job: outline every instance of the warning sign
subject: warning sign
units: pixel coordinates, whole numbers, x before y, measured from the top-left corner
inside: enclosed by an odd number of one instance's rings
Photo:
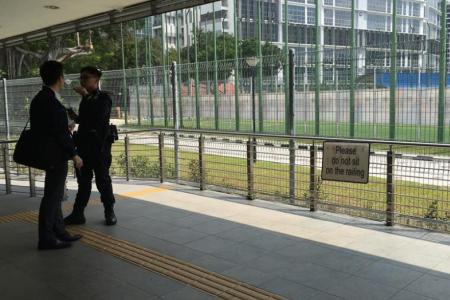
[[[369,175],[369,163],[370,145],[366,143],[348,143],[324,142],[323,148],[322,171],[322,180],[328,180],[359,183],[368,183]]]

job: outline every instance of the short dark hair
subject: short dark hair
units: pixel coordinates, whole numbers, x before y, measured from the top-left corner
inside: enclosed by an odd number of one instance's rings
[[[40,76],[42,79],[45,85],[49,86],[53,85],[58,82],[58,81],[64,74],[63,68],[63,64],[57,61],[51,60],[47,61],[45,61],[40,67]]]
[[[92,66],[86,66],[81,69],[80,74],[83,73],[88,73],[88,74],[96,76],[99,80],[101,78],[102,74],[101,70],[96,67]]]

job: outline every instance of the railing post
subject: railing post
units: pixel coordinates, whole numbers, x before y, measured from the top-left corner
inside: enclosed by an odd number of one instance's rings
[[[314,143],[310,147],[310,186],[309,190],[310,194],[310,211],[314,212],[315,211],[317,210],[317,183],[316,168],[317,148]]]
[[[387,193],[386,195],[387,199],[386,212],[386,226],[394,226],[395,201],[394,178],[394,154],[392,150],[392,144],[387,153],[387,174],[386,189]]]
[[[294,204],[296,197],[296,150],[295,146],[296,147],[294,139],[290,139],[289,144],[289,192],[290,202]]]
[[[129,146],[129,137],[130,136],[126,135],[125,140],[125,164],[126,180],[129,181],[130,179],[130,163]]]
[[[35,176],[35,171],[34,169],[29,167],[29,181],[30,193],[30,197],[36,197],[36,193]]]
[[[165,162],[164,153],[164,133],[161,132],[159,135],[159,154],[160,172],[160,182],[162,183],[164,182],[165,174],[165,169],[164,160]]]
[[[8,144],[4,144],[2,148],[3,154],[3,165],[5,176],[5,189],[7,194],[10,194],[11,192],[11,179],[10,168],[9,153],[9,149]]]
[[[200,134],[199,141],[199,178],[200,190],[205,190],[205,173],[204,154],[204,136]]]
[[[247,197],[250,201],[254,199],[254,152],[253,154],[254,148],[253,141],[254,140],[250,139],[247,142],[247,187],[248,193]]]

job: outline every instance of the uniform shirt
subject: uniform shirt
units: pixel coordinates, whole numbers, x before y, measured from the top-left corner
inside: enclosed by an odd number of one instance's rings
[[[85,146],[90,146],[89,149],[94,150],[101,150],[105,143],[109,134],[109,126],[112,101],[108,94],[108,93],[98,90],[83,97],[80,104],[78,117],[74,120],[78,123],[79,148],[89,148]]]

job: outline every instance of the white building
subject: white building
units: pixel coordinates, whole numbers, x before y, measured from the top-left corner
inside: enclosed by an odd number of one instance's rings
[[[440,15],[440,0],[397,0],[398,65],[407,69],[434,69],[438,66]],[[355,19],[357,50],[357,65],[359,75],[364,74],[368,68],[388,68],[390,63],[392,11],[392,0],[356,0]],[[342,68],[348,69],[351,20],[351,0],[319,0],[319,7],[322,59],[324,65],[338,66],[342,63]],[[216,30],[219,36],[223,31],[235,35],[234,20],[234,0],[224,0],[178,12],[182,48],[191,44],[195,12],[197,28],[203,31],[213,31],[213,5],[215,13]],[[295,49],[297,56],[304,57],[305,64],[311,64],[314,60],[312,53],[315,49],[315,38],[316,0],[289,0],[288,5],[288,37],[289,47]],[[261,0],[262,32],[262,41],[269,41],[282,47],[284,43],[284,10],[285,0]],[[253,38],[257,36],[257,0],[237,0],[238,10],[238,28],[240,39]],[[176,47],[175,12],[165,14],[167,43],[168,47]],[[161,17],[154,17],[152,36],[161,36]]]

